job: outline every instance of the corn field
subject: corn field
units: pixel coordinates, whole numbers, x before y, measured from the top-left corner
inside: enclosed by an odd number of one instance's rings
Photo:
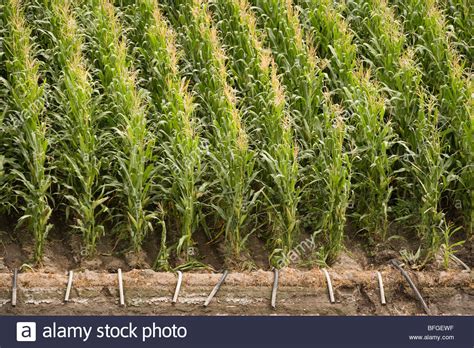
[[[431,262],[441,252],[452,252],[473,234],[474,208],[472,42],[472,9],[464,1],[378,0],[208,0],[2,0],[0,7],[0,215],[14,225],[0,227],[12,233],[28,234],[35,241],[31,263],[41,264],[51,230],[58,230],[66,238],[79,235],[85,257],[94,257],[103,238],[119,241],[124,252],[139,254],[147,244],[156,243],[153,268],[167,270],[209,267],[192,251],[203,243],[219,249],[227,268],[252,269],[255,243],[263,243],[270,267],[280,268],[291,264],[289,255],[302,241],[310,240],[311,249],[301,256],[303,264],[327,266],[335,262],[353,238],[361,240],[370,254],[384,249],[393,238],[409,239],[421,267]]]

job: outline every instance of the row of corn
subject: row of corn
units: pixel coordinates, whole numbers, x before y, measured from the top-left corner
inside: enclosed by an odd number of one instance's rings
[[[304,240],[311,241],[303,262],[322,264],[334,262],[343,248],[347,229],[359,232],[369,248],[386,244],[393,236],[415,237],[422,256],[421,265],[431,260],[444,245],[445,254],[454,252],[460,238],[472,235],[473,208],[472,127],[472,87],[468,14],[462,4],[445,5],[444,13],[434,1],[411,1],[221,0],[137,1],[119,0],[7,0],[0,7],[0,213],[17,220],[17,227],[33,233],[35,244],[34,262],[41,262],[49,230],[65,223],[82,236],[86,255],[94,255],[99,240],[107,233],[126,241],[131,251],[139,254],[147,238],[155,233],[160,243],[154,264],[156,269],[205,267],[194,251],[197,233],[220,245],[228,267],[252,267],[251,244],[258,239],[265,241],[271,266],[288,266],[291,253]]]

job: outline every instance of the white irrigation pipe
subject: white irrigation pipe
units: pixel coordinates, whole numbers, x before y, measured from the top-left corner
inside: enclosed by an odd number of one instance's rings
[[[125,306],[124,293],[123,284],[122,271],[120,267],[118,270],[118,274],[119,292],[119,298],[120,304],[121,306]]]
[[[17,268],[15,268],[13,273],[12,284],[12,294],[11,303],[13,307],[15,307],[17,302],[17,280],[18,272]]]
[[[378,271],[377,270],[378,286],[379,284],[380,295],[381,303],[382,305],[386,305],[386,300],[385,296],[384,287],[382,276],[380,272]]]
[[[73,278],[73,271],[71,270],[70,269],[69,274],[68,281],[65,295],[64,302],[68,302],[69,300],[71,290],[72,286]]]
[[[183,275],[181,271],[177,271],[178,275],[177,283],[174,295],[172,299],[172,303],[174,304],[177,303],[178,296],[180,291],[182,279]]]
[[[471,270],[471,268],[456,256],[452,254],[450,256],[452,260],[456,262],[461,266],[467,271],[470,272]]]
[[[215,295],[225,280],[229,271],[225,270],[222,276],[218,282],[215,286],[206,300],[204,304],[204,307],[207,307],[212,299]]]
[[[276,307],[276,299],[277,291],[278,287],[279,273],[278,269],[274,269],[274,279],[272,291],[271,300],[271,306],[274,310]]]
[[[335,303],[335,299],[333,289],[331,280],[330,276],[328,272],[324,267],[322,270],[324,272],[326,279],[328,289],[329,297],[331,303]]]

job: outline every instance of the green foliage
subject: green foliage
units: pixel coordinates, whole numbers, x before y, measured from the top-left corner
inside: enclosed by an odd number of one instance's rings
[[[8,118],[11,140],[9,154],[14,162],[9,169],[13,178],[13,187],[11,191],[16,196],[15,201],[19,202],[19,207],[23,214],[18,221],[18,225],[26,224],[28,228],[33,234],[35,240],[34,261],[40,262],[43,255],[45,240],[52,226],[49,222],[52,210],[48,202],[49,190],[52,179],[49,173],[49,165],[47,157],[48,148],[47,131],[47,121],[44,117],[44,86],[40,81],[40,63],[35,59],[36,49],[31,38],[31,31],[25,22],[20,1],[16,0],[11,0],[6,2],[3,9],[4,21],[7,27],[7,34],[3,43],[5,51],[6,67],[9,83],[9,102],[11,110]]]
[[[99,151],[100,143],[105,141],[97,128],[99,115],[97,103],[94,99],[94,87],[82,51],[84,46],[80,29],[76,21],[69,1],[50,0],[43,3],[42,11],[43,17],[37,19],[50,24],[49,31],[45,31],[50,39],[49,50],[51,73],[57,86],[52,94],[57,104],[57,112],[50,111],[55,125],[54,141],[55,175],[60,186],[58,194],[65,199],[66,216],[72,215],[73,221],[71,228],[79,231],[83,237],[83,243],[87,256],[95,252],[97,240],[104,232],[104,227],[98,220],[100,216],[106,209],[104,203],[108,198],[104,196],[99,176],[100,172],[101,162]]]
[[[448,162],[441,149],[442,135],[438,125],[438,112],[435,108],[433,99],[429,97],[421,85],[422,75],[414,60],[414,52],[411,48],[405,49],[404,45],[406,41],[401,25],[396,19],[392,9],[385,2],[368,0],[360,2],[348,2],[348,16],[356,34],[359,51],[365,61],[376,72],[378,80],[383,84],[388,100],[388,110],[394,123],[394,129],[399,136],[400,143],[391,150],[398,155],[395,196],[397,201],[396,218],[410,227],[414,227],[423,242],[425,255],[434,255],[439,247],[433,235],[439,235],[439,225],[444,219],[444,214],[440,210],[441,195],[446,188],[445,184],[449,177],[446,166]]]
[[[443,231],[442,249],[443,253],[443,265],[447,270],[449,266],[449,260],[454,254],[457,249],[464,244],[465,241],[463,240],[455,242],[452,241],[453,237],[460,228],[460,227],[455,228],[452,224],[444,226]]]
[[[302,8],[301,16],[303,19],[304,27],[321,57],[328,60],[329,79],[327,83],[329,88],[333,91],[335,100],[341,100],[341,104],[349,113],[349,124],[351,125],[350,140],[352,151],[352,162],[355,211],[353,215],[358,221],[359,228],[366,231],[372,240],[385,240],[388,232],[389,218],[389,204],[393,188],[393,180],[392,167],[395,157],[389,153],[395,139],[390,120],[385,117],[385,101],[380,92],[380,88],[373,80],[370,70],[364,69],[356,59],[357,48],[353,43],[353,35],[349,32],[347,22],[340,16],[340,9],[335,7],[331,1],[327,0],[323,1],[303,0],[295,2]]]
[[[450,204],[456,208],[455,214],[463,216],[465,230],[471,234],[473,229],[474,213],[473,205],[474,199],[474,171],[472,166],[474,147],[472,124],[473,105],[472,100],[473,86],[471,77],[465,75],[463,63],[455,49],[447,32],[446,19],[433,0],[425,1],[411,0],[409,1],[394,1],[398,14],[403,20],[403,26],[409,44],[414,46],[415,58],[421,64],[423,76],[422,80],[427,89],[436,97],[439,110],[439,122],[443,135],[442,152],[449,156],[451,161],[449,168],[450,175],[454,178],[448,188]],[[421,26],[424,30],[420,31]]]
[[[297,147],[293,139],[292,122],[285,107],[285,95],[276,74],[276,69],[268,52],[264,50],[258,36],[254,18],[245,1],[218,0],[211,3],[211,9],[214,13],[215,21],[223,39],[223,43],[230,55],[231,79],[234,83],[240,98],[237,103],[252,135],[251,145],[260,152],[257,164],[259,171],[259,178],[264,186],[263,192],[265,197],[262,203],[266,212],[266,227],[272,251],[280,249],[280,258],[289,252],[298,235],[299,223],[297,215],[297,208],[300,197],[300,191],[297,187],[298,174]],[[276,260],[270,260],[276,265]]]
[[[318,255],[323,255],[323,262],[334,260],[342,246],[343,235],[350,191],[350,166],[344,145],[346,131],[342,114],[334,111],[338,109],[323,93],[323,74],[320,66],[325,62],[317,61],[311,43],[304,39],[299,20],[290,2],[282,1],[253,1],[260,27],[265,30],[267,43],[272,51],[288,97],[288,107],[295,121],[296,134],[301,148],[300,161],[301,166],[299,184],[302,189],[302,193],[298,210],[304,227],[312,232],[314,238],[320,235],[324,238],[321,242],[323,250]]]
[[[3,0],[0,5],[0,214],[26,225],[35,238],[35,260],[40,262],[52,215],[82,234],[86,253],[93,254],[99,237],[110,227],[138,253],[153,230],[161,233],[154,268],[168,270],[206,267],[194,252],[198,233],[205,232],[210,240],[222,244],[227,267],[244,265],[253,249],[247,246],[253,232],[267,243],[272,267],[287,266],[289,257],[305,237],[311,247],[301,256],[303,264],[331,264],[343,248],[346,229],[365,233],[369,245],[400,237],[394,227],[404,229],[410,241],[415,239],[417,251],[401,255],[419,268],[434,258],[444,246],[444,265],[464,236],[472,233],[474,189],[472,118],[472,10],[464,0],[338,0],[167,0],[160,3],[153,0],[24,0]]]
[[[153,111],[149,117],[156,126],[155,132],[162,135],[160,142],[155,143],[155,153],[159,154],[159,172],[156,179],[163,199],[163,205],[166,209],[167,220],[170,226],[175,226],[180,230],[179,239],[176,245],[176,254],[187,262],[192,261],[188,252],[194,245],[192,236],[198,225],[198,214],[200,207],[199,199],[203,194],[207,185],[201,182],[202,170],[202,152],[200,136],[196,130],[198,121],[194,118],[194,107],[191,96],[187,90],[187,83],[182,82],[178,64],[180,54],[176,48],[174,32],[169,27],[155,2],[151,0],[142,0],[125,11],[130,14],[128,19],[136,29],[128,34],[136,48],[136,54],[141,67],[140,73],[152,100]],[[164,241],[166,236],[166,226],[163,224],[161,253],[167,249]],[[163,260],[159,264],[163,268]]]
[[[96,64],[97,74],[99,78],[107,99],[107,104],[111,112],[107,115],[106,124],[110,127],[109,131],[113,135],[104,157],[108,158],[107,164],[110,173],[107,177],[108,194],[112,195],[118,206],[114,215],[118,218],[117,228],[121,232],[126,232],[134,250],[138,253],[145,237],[149,231],[153,230],[153,223],[158,217],[158,213],[153,206],[153,182],[156,171],[153,159],[153,147],[154,139],[148,130],[147,125],[145,97],[143,91],[136,87],[136,75],[127,52],[126,40],[112,4],[106,0],[92,0],[88,2],[90,11],[84,14],[88,23],[88,35],[94,48],[92,55]]]
[[[247,134],[242,123],[241,114],[235,105],[235,97],[234,92],[227,82],[227,73],[225,63],[225,57],[219,42],[216,29],[212,25],[206,4],[198,0],[192,1],[175,1],[167,3],[166,10],[172,23],[177,27],[180,42],[185,50],[186,72],[190,76],[197,103],[196,113],[203,123],[206,136],[209,140],[208,162],[210,170],[206,178],[209,183],[209,194],[206,198],[206,205],[212,209],[206,214],[216,236],[224,235],[229,261],[236,260],[245,248],[245,243],[252,230],[250,214],[254,211],[259,192],[254,190],[252,186],[256,176],[255,161],[255,154],[249,147]]]
[[[466,61],[466,66],[472,68],[474,61],[474,55],[473,51],[474,47],[474,9],[469,0],[440,0],[438,3],[446,18],[448,25],[446,28],[449,35],[452,39],[453,45],[463,56],[462,58]]]
[[[3,2],[0,6],[0,84],[0,110],[2,110],[0,113],[0,213],[8,212],[13,204],[10,201],[11,194],[9,192],[11,186],[9,183],[9,177],[5,169],[8,165],[8,156],[7,152],[9,147],[8,140],[9,139],[7,127],[4,123],[5,116],[8,111],[8,96],[9,88],[7,78],[6,65],[5,67],[6,59],[4,45],[4,40],[7,33],[7,27],[5,23],[4,12],[4,5]]]

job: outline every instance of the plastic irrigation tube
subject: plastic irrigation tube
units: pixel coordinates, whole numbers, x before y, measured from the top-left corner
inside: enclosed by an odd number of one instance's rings
[[[470,267],[463,262],[460,258],[455,255],[451,254],[452,255],[449,255],[453,261],[458,263],[458,265],[463,266],[465,270],[469,272],[471,271],[471,267]]]
[[[398,269],[402,274],[407,281],[414,292],[416,296],[421,303],[424,310],[427,315],[430,315],[430,311],[420,292],[419,292],[414,283],[408,274],[401,266],[399,261],[395,259],[391,260],[392,265]]]
[[[471,270],[471,268],[460,259],[456,256],[452,254],[450,254],[451,259],[457,263],[461,266],[467,271],[470,272]]]
[[[12,284],[12,294],[11,303],[13,307],[15,307],[17,302],[17,280],[18,272],[17,268],[15,268],[13,273]]]
[[[204,304],[204,307],[207,307],[212,299],[220,288],[227,276],[228,272],[229,271],[225,270],[222,275],[222,276],[218,282],[215,286],[206,300]]]
[[[70,269],[69,274],[68,281],[65,295],[64,302],[68,302],[69,300],[71,290],[72,286],[73,278],[73,271],[71,270]]]
[[[124,294],[123,285],[122,271],[120,267],[118,270],[118,274],[119,292],[119,296],[120,306],[125,306]]]
[[[274,279],[272,291],[271,300],[271,307],[274,309],[276,309],[276,298],[278,286],[279,275],[279,271],[278,269],[274,269]]]
[[[471,271],[470,267],[463,262],[463,261],[453,254],[451,252],[448,257],[460,266],[463,267],[465,271],[469,272]],[[446,247],[443,245],[441,245],[441,249],[445,252],[446,252]]]
[[[177,283],[174,295],[172,299],[172,304],[178,303],[177,302],[177,301],[179,293],[181,286],[181,284],[183,276],[182,272],[178,270],[177,272],[178,276]]]
[[[385,296],[384,287],[382,276],[380,272],[378,270],[377,272],[377,276],[379,288],[380,294],[381,303],[382,305],[386,305],[386,300]]]
[[[335,299],[333,289],[331,280],[330,276],[328,272],[324,267],[322,270],[324,273],[326,278],[328,290],[329,295],[330,303],[334,304],[335,303]]]

